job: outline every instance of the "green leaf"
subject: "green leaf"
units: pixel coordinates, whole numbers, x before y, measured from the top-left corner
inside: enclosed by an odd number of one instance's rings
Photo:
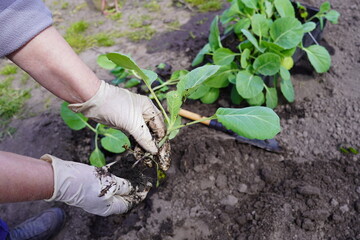
[[[222,46],[220,38],[220,32],[218,26],[218,16],[216,16],[212,22],[210,27],[209,42],[210,47],[213,52]]]
[[[229,65],[223,65],[225,66],[221,66],[219,70],[213,75],[207,79],[204,83],[204,85],[211,87],[218,88],[223,88],[228,86],[229,85],[229,81],[228,79],[231,74],[232,76],[232,67]]]
[[[276,107],[277,107],[278,103],[278,98],[276,88],[265,88],[266,90],[266,106],[273,109]]]
[[[133,78],[129,79],[125,84],[124,87],[126,88],[130,88],[138,85],[139,83],[140,85],[140,80],[135,78]]]
[[[247,7],[252,9],[256,9],[257,7],[257,0],[242,0],[242,1],[245,5]]]
[[[282,67],[280,69],[280,74],[281,78],[280,87],[282,93],[288,102],[293,102],[295,99],[295,94],[289,71],[286,68]]]
[[[271,25],[270,30],[270,34],[272,38],[274,43],[286,49],[288,49],[296,47],[302,40],[304,32],[303,31],[303,27],[300,21],[293,17],[286,17],[275,20],[274,23]]]
[[[106,165],[105,157],[104,155],[99,148],[95,148],[95,150],[91,153],[90,158],[90,164],[93,166],[98,167],[102,167]]]
[[[245,69],[248,65],[248,62],[247,61],[251,53],[249,49],[245,49],[241,55],[240,64],[241,62],[241,67]]]
[[[220,66],[214,65],[204,65],[206,66],[199,67],[191,71],[182,79],[180,81],[177,86],[177,87],[180,91],[189,89],[197,86],[201,84],[219,70]]]
[[[185,70],[178,70],[174,72],[173,72],[170,78],[170,80],[180,80],[187,75],[189,71]]]
[[[261,74],[266,76],[270,76],[275,74],[279,71],[281,63],[281,59],[279,55],[272,53],[264,53],[256,58],[253,64],[254,69]]]
[[[334,24],[338,24],[338,18],[340,17],[340,13],[335,10],[332,10],[328,12],[325,16],[326,19],[330,21],[330,22]]]
[[[246,101],[247,101],[249,105],[254,106],[258,106],[262,105],[265,101],[265,97],[263,93],[264,92],[260,92],[258,95],[252,98],[246,99]]]
[[[166,94],[167,106],[168,110],[170,114],[170,124],[174,123],[177,117],[180,110],[180,108],[182,104],[182,94],[177,91],[171,91]]]
[[[114,153],[121,153],[131,146],[130,142],[127,136],[119,130],[110,128],[109,128],[104,131],[101,132],[105,137],[102,138],[101,141],[102,146],[107,150]]]
[[[157,73],[156,73],[153,71],[145,69],[141,69],[144,74],[148,77],[148,83],[151,85],[156,79],[157,81],[158,76]]]
[[[138,76],[146,83],[149,85],[148,77],[130,57],[126,55],[118,53],[108,53],[105,55],[109,58],[108,59],[112,61],[117,65],[127,69],[135,71]]]
[[[268,19],[272,19],[271,18],[274,12],[273,5],[271,2],[267,1],[265,1],[265,12]]]
[[[180,128],[179,128],[175,130],[173,130],[171,131],[168,138],[170,140],[176,137],[179,132],[180,132]],[[181,125],[181,118],[182,117],[178,116],[175,121],[173,127],[174,128],[175,128]]]
[[[233,27],[234,27],[234,31],[236,34],[240,34],[242,29],[248,29],[250,26],[251,22],[249,18],[242,18],[244,19],[240,19],[237,23],[235,23]]]
[[[247,30],[243,29],[241,31],[247,38],[252,44],[255,48],[261,52],[264,52],[264,49],[259,47],[257,39]]]
[[[210,87],[203,84],[201,85],[192,93],[191,94],[188,98],[194,100],[199,99],[205,95],[210,89]]]
[[[213,59],[215,64],[218,65],[227,65],[231,63],[234,59],[236,55],[236,54],[229,49],[227,48],[218,48],[213,54]]]
[[[80,113],[76,113],[69,109],[68,107],[69,103],[65,102],[64,101],[61,105],[60,112],[61,117],[68,127],[74,130],[80,130],[86,127],[86,123],[88,119],[82,114]]]
[[[239,71],[236,77],[236,88],[239,94],[244,98],[252,98],[258,95],[263,90],[264,86],[263,80],[258,76],[256,76],[246,71]]]
[[[289,0],[275,0],[274,4],[277,11],[281,17],[295,17],[295,13],[294,8],[292,4]]]
[[[313,31],[316,27],[316,24],[313,22],[308,22],[304,24],[303,25],[303,31],[305,32],[309,32]]]
[[[231,100],[233,104],[239,105],[243,100],[243,98],[239,95],[237,91],[236,86],[233,86],[231,90]]]
[[[247,108],[238,109],[226,108],[219,108],[216,113],[216,116],[221,123],[227,128],[233,131],[241,136],[251,139],[261,139],[261,140],[274,138],[274,136],[280,132],[280,119],[272,109],[264,107],[249,107]]]
[[[209,43],[207,43],[199,52],[192,62],[192,65],[193,67],[198,65],[202,63],[204,59],[204,56],[209,53],[211,49]]]
[[[256,14],[252,16],[251,21],[252,30],[257,36],[261,37],[266,36],[268,35],[269,27],[270,27],[268,19],[263,15],[261,14]]]
[[[204,96],[200,98],[200,101],[205,104],[211,104],[215,102],[218,98],[220,93],[220,90],[217,88],[210,88],[210,89]]]
[[[316,72],[321,73],[328,71],[331,65],[331,58],[327,50],[323,47],[319,45],[312,45],[309,47],[304,49],[308,56],[309,60],[314,68],[315,68]]]
[[[114,62],[110,61],[106,55],[107,54],[102,54],[97,57],[97,62],[99,66],[105,69],[110,70],[116,68],[117,65]]]
[[[323,2],[320,7],[320,12],[323,13],[329,11],[331,8],[331,6],[329,2],[327,1],[325,2]]]

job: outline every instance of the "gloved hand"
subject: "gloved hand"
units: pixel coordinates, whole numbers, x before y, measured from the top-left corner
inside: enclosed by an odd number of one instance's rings
[[[144,199],[151,187],[150,182],[145,189],[141,192],[134,188],[129,181],[115,176],[108,171],[108,167],[99,168],[79,163],[69,161],[65,161],[53,156],[46,154],[41,157],[41,159],[50,162],[52,165],[54,173],[54,192],[52,197],[45,201],[59,201],[67,203],[69,205],[79,207],[90,213],[102,216],[107,216],[113,214],[119,214],[124,213],[130,209],[133,205],[138,203]]]
[[[73,104],[69,104],[69,108],[75,112],[79,112],[92,119],[107,126],[126,131],[133,136],[138,143],[146,150],[153,154],[156,154],[158,150],[154,141],[146,124],[148,122],[152,131],[160,138],[165,136],[166,129],[161,112],[159,111],[148,97],[132,93],[130,91],[114,86],[102,81],[99,89],[93,97],[84,103]]]

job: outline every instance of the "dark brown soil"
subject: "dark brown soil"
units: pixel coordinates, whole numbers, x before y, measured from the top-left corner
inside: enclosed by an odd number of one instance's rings
[[[88,214],[79,209],[56,203],[65,209],[68,219],[64,229],[57,239],[217,239],[264,239],[335,240],[360,239],[360,155],[341,153],[339,145],[360,149],[360,91],[358,86],[360,82],[360,33],[359,29],[360,3],[356,0],[332,0],[331,5],[342,14],[338,25],[327,25],[323,35],[323,43],[332,55],[332,66],[329,72],[321,75],[315,73],[302,61],[293,72],[293,81],[296,93],[296,101],[291,104],[282,104],[275,110],[281,118],[282,131],[276,138],[285,151],[281,154],[269,152],[246,144],[237,143],[233,137],[201,125],[195,125],[185,128],[172,142],[172,165],[168,172],[166,181],[150,193],[146,200],[127,214],[103,218]],[[58,114],[48,114],[22,120],[16,134],[0,144],[0,149],[38,157],[45,153],[51,153],[65,159],[85,162],[88,156],[90,136],[71,131],[63,124]],[[201,34],[194,40],[182,31],[160,34],[146,44],[151,53],[148,59],[154,63],[153,67],[160,63],[150,57],[159,55],[176,70],[181,60],[174,58],[174,53],[188,56],[188,68],[192,58],[206,41],[207,30],[214,13],[208,14],[197,14],[181,29],[194,29]],[[55,204],[36,202],[34,203],[6,204],[0,205],[0,216],[13,225],[42,209]],[[213,105],[205,105],[195,101],[187,102],[185,108],[203,115],[211,115],[220,107],[230,107],[224,96]],[[306,0],[309,5],[320,6],[322,0]],[[198,28],[196,22],[207,17],[207,23]]]

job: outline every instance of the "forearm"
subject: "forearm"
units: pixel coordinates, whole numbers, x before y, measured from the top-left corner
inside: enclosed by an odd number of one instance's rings
[[[54,189],[54,180],[52,167],[50,163],[37,159],[11,153],[0,151],[0,203],[26,201],[48,199],[52,196]]]
[[[49,27],[40,33],[18,50],[7,57],[27,72],[39,83],[54,94],[62,99],[71,103],[79,103],[84,102],[91,98],[96,92],[100,85],[100,81],[92,71],[76,54],[54,27]]]

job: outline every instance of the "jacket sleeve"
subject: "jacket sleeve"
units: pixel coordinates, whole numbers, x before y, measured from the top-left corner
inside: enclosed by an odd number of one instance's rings
[[[51,13],[41,0],[0,0],[0,58],[5,56],[13,52],[21,47],[46,28],[52,24],[52,17]]]

